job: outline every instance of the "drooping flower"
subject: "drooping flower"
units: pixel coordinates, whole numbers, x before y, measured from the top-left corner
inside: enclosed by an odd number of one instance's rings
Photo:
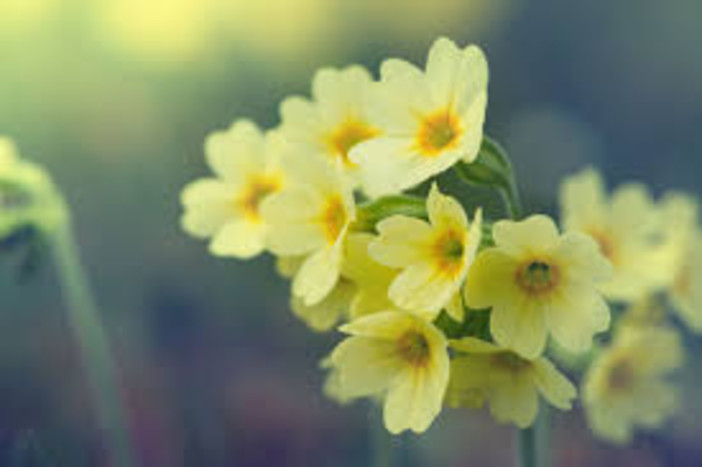
[[[467,276],[464,299],[468,306],[475,309],[491,308],[490,329],[492,336],[499,345],[510,349],[528,359],[537,358],[543,351],[550,333],[563,348],[576,352],[586,351],[591,345],[593,334],[608,329],[610,316],[609,309],[597,288],[610,277],[612,267],[599,251],[597,244],[588,236],[578,233],[560,235],[553,221],[544,215],[536,215],[518,222],[504,220],[496,222],[492,230],[496,246],[484,250],[478,255]]]
[[[428,222],[416,218],[398,215],[384,219],[376,226],[380,236],[369,245],[369,252],[372,258],[384,265],[401,270],[390,286],[388,294],[393,303],[402,309],[428,312],[433,315],[446,306],[460,289],[480,244],[482,215],[481,210],[477,210],[472,223],[468,219],[461,205],[454,198],[442,194],[434,183],[427,199]]]
[[[269,226],[268,247],[277,255],[305,257],[293,280],[293,295],[301,298],[306,306],[314,305],[322,301],[332,290],[339,280],[344,252],[344,245],[349,227],[355,218],[355,205],[351,186],[338,166],[313,157],[292,157],[286,160],[284,170],[291,181],[286,188],[264,200],[261,207],[262,217]]]
[[[285,178],[279,164],[285,147],[281,140],[272,133],[264,135],[255,124],[247,120],[238,120],[226,131],[214,133],[208,137],[206,144],[207,162],[216,177],[203,178],[190,183],[183,190],[181,197],[184,212],[181,221],[183,229],[189,234],[197,238],[210,238],[209,251],[216,256],[229,256],[244,259],[259,255],[265,248],[268,227],[261,216],[260,207],[262,201],[283,187]]]
[[[605,295],[612,300],[631,302],[660,289],[669,281],[672,273],[667,266],[669,262],[661,255],[660,244],[661,226],[659,212],[645,186],[633,183],[622,185],[608,199],[600,173],[592,169],[588,169],[565,180],[561,188],[560,200],[563,228],[569,232],[580,232],[588,234],[598,242],[601,251],[613,264],[613,277],[602,288]]]
[[[533,424],[538,412],[539,394],[554,406],[562,410],[570,410],[572,401],[576,396],[576,390],[567,378],[560,373],[549,360],[543,357],[533,360],[527,360],[512,352],[476,338],[466,338],[451,342],[451,347],[462,353],[451,361],[451,375],[446,401],[450,407],[482,408],[488,401],[492,416],[498,421],[504,423],[513,423],[522,429]]]
[[[417,315],[399,311],[386,311],[363,317],[341,327],[341,331],[350,335],[335,348],[331,356],[331,363],[337,379],[333,382],[336,396],[346,399],[378,395],[384,398],[384,420],[386,428],[394,435],[408,429],[418,433],[424,432],[440,412],[449,378],[449,366],[448,343],[441,331]]]
[[[669,373],[682,365],[683,355],[682,347],[678,336],[672,329],[658,326],[622,326],[618,331],[613,344],[599,355],[592,364],[584,380],[583,391],[584,405],[590,427],[596,435],[616,443],[627,443],[631,438],[636,427],[652,429],[661,425],[676,409],[677,390],[666,378]]]
[[[341,70],[326,68],[318,71],[313,80],[312,91],[313,101],[298,97],[287,98],[281,105],[282,133],[287,141],[300,153],[320,157],[333,163],[340,162],[343,169],[352,179],[356,178],[356,166],[348,157],[350,150],[359,143],[378,136],[381,132],[368,112],[369,91],[373,82],[369,73],[361,66],[352,66]]]
[[[440,38],[432,45],[424,72],[408,62],[398,59],[385,60],[381,68],[381,82],[376,85],[369,113],[382,131],[379,136],[357,145],[351,150],[350,159],[359,165],[362,184],[366,192],[374,197],[407,189],[447,169],[460,160],[471,162],[476,158],[481,145],[487,97],[488,67],[483,53],[476,45],[460,49],[450,39]]]

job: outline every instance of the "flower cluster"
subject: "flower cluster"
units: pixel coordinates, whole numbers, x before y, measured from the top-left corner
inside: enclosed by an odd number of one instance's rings
[[[692,197],[678,192],[669,192],[656,202],[642,183],[624,184],[608,196],[601,176],[595,169],[587,169],[565,180],[561,190],[562,217],[565,230],[586,233],[596,240],[602,253],[609,259],[613,267],[612,279],[604,284],[603,291],[609,300],[625,309],[608,346],[598,346],[583,382],[584,405],[594,434],[616,443],[629,442],[636,428],[656,428],[672,415],[676,407],[676,390],[665,378],[683,362],[682,344],[669,318],[675,315],[695,332],[702,333],[702,229],[698,220],[698,205]]]
[[[654,290],[668,290],[683,318],[700,327],[702,320],[694,318],[701,288],[695,284],[700,268],[689,251],[700,244],[675,224],[696,222],[686,199],[676,195],[662,202],[656,219],[645,214],[651,202],[638,185],[626,189],[609,204],[593,171],[567,181],[563,190],[563,231],[548,215],[521,216],[510,164],[501,148],[482,133],[487,103],[488,67],[482,51],[476,46],[461,48],[444,37],[432,45],[424,69],[397,58],[384,61],[377,81],[362,66],[319,70],[312,81],[312,98],[290,97],[280,105],[281,124],[265,132],[246,119],[208,138],[205,151],[214,176],[192,182],[182,191],[183,229],[193,236],[209,240],[211,254],[245,259],[267,251],[277,256],[279,272],[292,281],[291,309],[317,332],[337,328],[345,337],[321,364],[328,372],[326,394],[341,402],[369,396],[383,401],[385,427],[392,433],[425,431],[444,408],[477,408],[487,405],[496,420],[528,428],[536,419],[540,397],[558,409],[569,410],[578,391],[546,356],[551,346],[582,356],[594,353],[593,337],[610,329],[610,300],[637,299]],[[505,194],[509,215],[488,215],[479,204],[455,198],[438,176],[450,170],[467,183],[491,186]],[[586,386],[588,407],[597,406],[604,398],[597,382]],[[624,355],[635,347],[623,336],[615,351]],[[644,375],[652,378],[676,359],[672,357]],[[598,363],[598,379],[616,364]]]

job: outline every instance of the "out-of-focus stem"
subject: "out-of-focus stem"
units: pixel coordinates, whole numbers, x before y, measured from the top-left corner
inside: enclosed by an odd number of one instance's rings
[[[101,430],[104,435],[111,465],[117,467],[132,467],[136,466],[128,428],[127,414],[114,363],[104,329],[88,286],[86,274],[79,255],[70,221],[70,216],[66,215],[66,221],[59,225],[48,234],[68,314],[69,323],[80,352],[84,369]]]

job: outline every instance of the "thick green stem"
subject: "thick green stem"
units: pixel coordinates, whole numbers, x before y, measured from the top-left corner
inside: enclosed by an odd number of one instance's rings
[[[131,467],[136,465],[132,449],[127,420],[127,414],[105,332],[92,296],[88,288],[86,274],[80,259],[70,222],[66,220],[49,234],[53,253],[68,313],[69,323],[79,348],[101,431],[104,435],[111,465],[117,467]]]

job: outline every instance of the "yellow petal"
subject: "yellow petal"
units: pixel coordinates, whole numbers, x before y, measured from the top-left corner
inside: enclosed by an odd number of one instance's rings
[[[375,394],[387,389],[403,369],[401,362],[397,358],[393,343],[376,339],[361,337],[351,337],[341,342],[332,352],[331,359],[334,368],[338,373],[338,390],[345,397],[352,398]]]
[[[411,217],[397,215],[385,219],[376,225],[380,235],[369,244],[368,250],[371,257],[382,264],[391,267],[400,268],[422,261],[426,246],[430,240],[432,232],[431,227],[424,221]]]
[[[427,210],[430,222],[434,228],[440,228],[453,227],[463,231],[468,229],[468,220],[462,205],[452,197],[444,195],[440,192],[437,184],[433,182],[427,201]]]
[[[265,141],[263,134],[256,124],[247,119],[237,120],[228,131],[216,132],[208,136],[205,145],[206,157],[209,165],[218,176],[231,183],[241,184],[250,173],[262,172],[264,168]]]
[[[471,266],[466,277],[466,283],[464,289],[464,299],[467,306],[474,309],[481,309],[488,308],[494,305],[503,304],[507,298],[511,302],[511,298],[518,293],[512,283],[517,264],[513,258],[504,252],[496,248],[488,248],[479,254]]]
[[[544,358],[533,361],[533,374],[536,385],[543,396],[554,406],[562,410],[570,410],[572,405],[572,400],[576,398],[577,392],[572,383],[562,374],[555,368],[553,364]]]
[[[207,238],[216,233],[225,223],[238,217],[238,213],[234,206],[233,195],[235,188],[218,180],[210,178],[197,180],[187,185],[182,192],[181,199],[185,211],[181,219],[181,224],[184,231],[197,238]]]
[[[520,428],[525,428],[533,424],[538,411],[538,396],[535,387],[530,384],[527,378],[522,377],[513,379],[512,384],[504,384],[497,386],[491,391],[489,404],[491,413],[496,420],[500,422],[512,422]]]
[[[340,280],[329,294],[320,302],[311,306],[305,305],[304,300],[293,296],[291,303],[291,307],[295,315],[307,323],[309,327],[316,331],[324,332],[333,328],[349,311],[350,304],[352,299],[356,293],[356,289],[354,285],[347,281]]]
[[[437,355],[435,360],[430,366],[417,370],[411,369],[400,374],[387,394],[384,409],[384,420],[386,428],[394,435],[408,429],[416,433],[421,433],[426,431],[441,410],[449,378],[449,361],[448,354],[444,352],[443,355]]]
[[[312,254],[305,260],[293,281],[293,294],[303,299],[305,305],[310,306],[319,303],[333,289],[339,278],[341,263],[341,249],[340,245],[335,245],[331,247],[322,249]]]
[[[532,251],[537,244],[540,251],[548,250],[556,246],[559,238],[558,230],[552,219],[547,216],[541,215],[534,215],[522,221],[517,222],[509,220],[503,220],[496,222],[493,228],[493,237],[497,246],[512,249],[516,251]]]
[[[212,254],[216,256],[230,256],[242,259],[252,258],[264,251],[267,230],[265,224],[240,219],[229,222],[222,227],[214,236],[209,249]]]
[[[389,293],[390,299],[400,308],[408,310],[430,312],[434,315],[445,306],[458,290],[460,283],[456,283],[451,276],[447,276],[442,274],[430,265],[421,263],[414,266],[410,266],[400,273],[390,286]]]
[[[497,344],[512,350],[527,359],[534,359],[543,353],[546,344],[547,330],[543,312],[533,303],[526,302],[510,306],[494,306],[491,313],[490,327],[491,333]]]

